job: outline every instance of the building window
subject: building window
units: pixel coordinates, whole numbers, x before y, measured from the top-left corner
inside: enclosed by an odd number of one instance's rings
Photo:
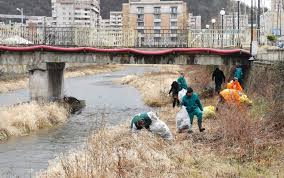
[[[177,14],[171,14],[170,17],[172,19],[177,19]]]
[[[144,27],[144,22],[138,22],[138,27]]]
[[[154,14],[161,14],[161,8],[159,7],[154,7]]]
[[[171,37],[171,42],[177,42],[177,37]]]
[[[154,41],[155,43],[159,43],[161,39],[160,37],[154,37]]]
[[[155,29],[154,32],[154,34],[160,34],[160,30],[159,29]]]
[[[154,22],[154,26],[156,27],[160,27],[161,26],[161,22]]]
[[[143,29],[139,29],[138,32],[139,33],[144,34],[144,30]]]
[[[142,14],[138,14],[137,17],[137,21],[139,22],[143,22],[144,20],[144,15]]]
[[[177,34],[177,30],[175,29],[171,29],[171,34]]]
[[[171,7],[171,14],[177,14],[177,7]]]
[[[137,13],[140,14],[144,14],[144,7],[137,7]]]
[[[161,19],[161,15],[159,14],[154,14],[154,19]]]
[[[177,25],[177,22],[171,22],[171,26],[174,27],[178,26]]]

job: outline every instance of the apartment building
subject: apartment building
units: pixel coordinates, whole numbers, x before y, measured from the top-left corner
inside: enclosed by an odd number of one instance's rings
[[[111,11],[110,14],[110,28],[111,28],[116,31],[121,31],[122,29],[122,21],[123,15],[121,11]]]
[[[70,26],[89,27],[97,27],[99,23],[100,15],[100,0],[52,0],[52,10],[53,24],[57,26],[70,27]]]
[[[197,30],[201,30],[201,16],[193,16],[193,14],[191,13],[189,13],[188,18],[188,29]]]
[[[224,19],[223,24],[224,29],[237,29],[238,27],[238,14],[236,13],[234,14],[224,15]],[[240,14],[239,19],[239,23],[240,21],[239,25],[240,29],[247,28],[249,25],[249,19],[248,15],[246,15]],[[220,26],[221,24],[222,18],[220,15]],[[219,28],[221,29],[221,25]],[[216,28],[218,28],[217,26]]]
[[[187,29],[187,4],[182,1],[171,1],[149,0],[129,0],[129,2],[123,4],[122,12],[123,14],[123,21],[122,25],[124,30],[137,30],[142,33],[145,30],[152,30],[158,33],[162,30],[170,30],[174,31],[178,29]]]
[[[271,0],[271,6],[270,10],[262,15],[261,16],[261,24],[264,31],[266,35],[271,34],[278,35],[276,36],[284,35],[284,5],[282,0]]]

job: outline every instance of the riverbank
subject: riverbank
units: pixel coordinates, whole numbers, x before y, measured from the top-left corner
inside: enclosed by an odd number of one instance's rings
[[[115,71],[122,70],[124,66],[118,65],[95,65],[77,66],[71,65],[73,66],[68,66],[66,70],[65,69],[64,77],[67,78],[71,78],[80,77],[88,75],[94,75],[102,73],[114,72]],[[23,89],[28,87],[28,76],[24,74],[20,76],[2,76],[0,79],[0,94],[5,93],[16,90]]]
[[[40,129],[48,128],[64,123],[68,119],[69,115],[69,111],[68,106],[64,104],[54,103],[42,104],[34,102],[27,103],[6,107],[0,107],[0,116],[1,120],[0,125],[0,143],[6,140],[12,136],[23,136],[27,135],[32,132],[36,131]]]
[[[129,76],[122,79],[120,83],[134,86],[140,91],[146,103],[152,106],[159,106],[159,117],[167,123],[176,139],[171,143],[164,142],[163,140],[154,136],[148,132],[144,131],[138,135],[134,135],[129,132],[129,127],[130,119],[125,125],[109,128],[104,128],[96,134],[90,136],[86,149],[68,153],[51,162],[49,168],[45,171],[40,173],[37,177],[281,177],[284,175],[283,154],[283,138],[270,130],[263,131],[267,109],[263,106],[263,102],[255,104],[250,110],[244,108],[242,112],[232,108],[219,112],[216,119],[208,120],[204,120],[204,126],[207,130],[203,133],[197,132],[196,119],[194,122],[194,133],[190,135],[188,134],[175,134],[175,117],[178,110],[171,107],[170,101],[170,97],[165,95],[169,89],[171,82],[179,76],[177,72],[181,69],[185,71],[190,84],[198,91],[204,86],[209,83],[210,78],[204,78],[208,69],[201,67],[193,67],[181,68],[178,66],[173,70],[162,70],[157,73],[149,73],[139,77],[135,76]],[[216,105],[217,99],[215,98],[201,100],[205,107],[211,104]]]

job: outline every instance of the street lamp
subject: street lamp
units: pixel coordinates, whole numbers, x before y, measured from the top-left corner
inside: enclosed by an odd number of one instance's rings
[[[211,19],[212,26],[213,32],[213,41],[212,45],[214,48],[215,36],[215,27],[216,19]]]
[[[223,49],[223,44],[224,30],[224,16],[226,12],[225,11],[223,7],[221,11],[220,10],[221,19],[222,33],[222,37],[221,46]]]
[[[237,24],[238,34],[238,38],[237,45],[240,46],[240,35],[239,37],[240,31],[240,0],[237,0],[238,5],[237,20],[238,21]]]
[[[15,9],[21,13],[21,23],[23,27],[24,19],[24,14],[23,16],[24,12],[23,14],[23,8],[17,8]]]
[[[210,27],[210,25],[206,24],[206,29],[209,29]]]

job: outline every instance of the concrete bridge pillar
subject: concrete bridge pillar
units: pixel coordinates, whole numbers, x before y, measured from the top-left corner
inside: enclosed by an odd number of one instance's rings
[[[30,96],[31,100],[52,101],[58,99],[62,99],[64,95],[64,73],[65,63],[60,63],[48,62],[50,63],[46,63],[46,69],[34,69],[30,70],[29,82],[29,86]]]
[[[52,63],[47,63],[48,81],[48,93],[49,99],[53,100],[56,99],[62,99],[64,95],[64,73],[65,63],[54,63],[50,62]]]

